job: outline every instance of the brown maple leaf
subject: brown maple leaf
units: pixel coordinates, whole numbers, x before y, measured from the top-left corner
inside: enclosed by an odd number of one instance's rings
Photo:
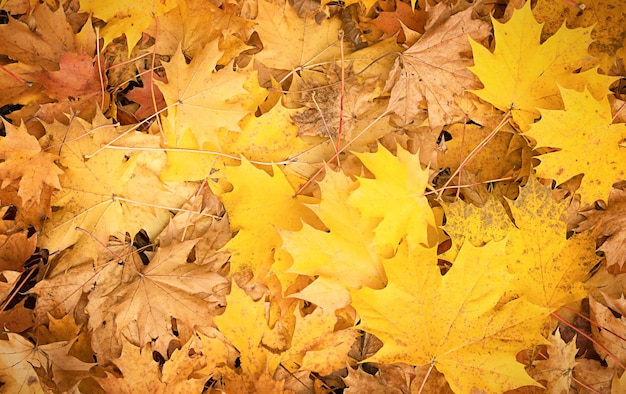
[[[472,8],[446,18],[444,13],[435,23],[428,27],[425,34],[396,60],[385,89],[391,92],[389,108],[399,115],[403,123],[410,124],[420,111],[420,105],[425,101],[428,111],[430,126],[436,129],[462,118],[463,114],[455,102],[455,96],[461,94],[466,90],[480,87],[480,81],[466,68],[474,63],[469,55],[471,47],[467,36],[479,41],[489,36],[490,26],[481,20],[471,18]]]
[[[576,229],[576,231],[584,231],[597,226],[598,236],[606,237],[606,241],[597,249],[605,253],[608,267],[615,266],[621,269],[626,261],[626,191],[621,189],[613,188],[610,192],[606,210],[590,210],[580,213],[587,218]]]

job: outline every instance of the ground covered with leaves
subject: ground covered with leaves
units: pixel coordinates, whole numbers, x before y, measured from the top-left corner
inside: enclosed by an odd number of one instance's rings
[[[625,7],[620,0],[454,1],[346,0],[225,0],[47,1],[5,0],[0,2],[0,112],[4,120],[0,138],[0,391],[8,393],[285,393],[626,393],[626,134]]]

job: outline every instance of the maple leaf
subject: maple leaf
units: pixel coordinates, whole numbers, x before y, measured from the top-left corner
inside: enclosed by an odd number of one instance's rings
[[[263,44],[263,50],[254,58],[270,68],[289,70],[312,63],[319,63],[327,61],[332,61],[340,56],[340,49],[338,45],[338,34],[341,27],[341,21],[337,18],[325,19],[319,24],[312,18],[300,18],[293,7],[286,1],[281,0],[276,2],[262,1],[258,2],[258,15],[255,20],[256,24],[255,28]],[[285,45],[288,41],[289,45]]]
[[[36,115],[42,120],[51,124],[54,120],[67,121],[66,113],[75,113],[87,120],[92,119],[96,112],[97,104],[102,108],[107,108],[110,100],[109,94],[102,91],[106,78],[101,75],[97,65],[89,55],[67,52],[62,54],[59,60],[60,71],[43,71],[34,73],[34,79],[43,85],[47,95],[57,102],[43,104]]]
[[[611,109],[607,97],[597,101],[587,89],[582,92],[566,89],[561,89],[565,110],[541,110],[541,120],[532,126],[525,134],[535,139],[540,147],[560,148],[560,150],[539,156],[541,163],[537,168],[537,176],[555,179],[559,184],[579,174],[584,174],[579,190],[583,201],[593,202],[600,199],[607,200],[612,184],[617,180],[626,178],[624,164],[626,160],[626,149],[620,145],[626,136],[626,124],[612,124]]]
[[[581,91],[586,86],[597,99],[609,93],[608,88],[615,78],[597,74],[597,68],[591,68],[595,63],[593,58],[589,56],[587,49],[592,40],[590,36],[591,28],[568,29],[563,26],[551,37],[540,45],[540,40],[542,25],[537,23],[532,14],[529,1],[522,8],[514,11],[513,15],[507,23],[501,23],[492,18],[496,46],[493,53],[475,41],[470,40],[475,65],[468,68],[480,78],[485,88],[471,91],[503,111],[511,110],[513,118],[524,131],[539,115],[538,108],[553,109],[561,108],[562,104],[558,85]],[[577,72],[583,67],[583,72]]]
[[[113,361],[122,373],[122,378],[118,377],[107,371],[106,378],[100,377],[94,377],[106,392],[127,393],[138,392],[164,393],[175,392],[201,392],[204,385],[205,379],[188,377],[193,373],[192,365],[182,363],[168,362],[161,371],[159,363],[154,360],[152,350],[149,345],[142,349],[132,345],[127,339],[123,339],[123,348],[121,356]],[[180,349],[174,353],[180,354]]]
[[[291,345],[281,356],[281,365],[293,372],[297,370],[317,371],[323,375],[329,374],[344,367],[349,362],[348,353],[358,334],[357,330],[352,328],[335,331],[337,320],[334,310],[326,311],[318,308],[312,313],[303,317],[296,312],[296,322],[291,341]]]
[[[158,23],[153,22],[146,32],[159,40],[155,41],[155,50],[157,54],[173,55],[178,51],[179,45],[185,55],[192,58],[210,42],[221,38],[220,47],[224,52],[217,64],[224,65],[230,62],[235,55],[249,47],[244,43],[248,36],[247,30],[254,26],[253,22],[229,13],[213,4],[202,0],[187,0],[178,2],[178,6],[158,18]],[[233,39],[239,41],[234,43]]]
[[[394,249],[405,235],[410,245],[422,244],[427,245],[433,244],[429,238],[429,228],[435,228],[434,215],[424,194],[429,186],[429,169],[422,169],[418,154],[414,155],[397,145],[397,156],[393,155],[381,145],[376,153],[354,153],[374,175],[375,179],[358,177],[359,187],[350,194],[349,203],[360,211],[363,216],[380,219],[375,230],[375,241],[381,248],[391,245]]]
[[[597,234],[606,238],[605,242],[597,249],[605,253],[608,267],[615,265],[621,269],[626,262],[626,191],[614,188],[610,192],[606,210],[592,210],[580,212],[586,219],[576,229],[576,231],[585,231],[597,227]]]
[[[430,26],[421,38],[398,58],[390,74],[385,90],[391,90],[389,108],[399,115],[405,124],[409,124],[420,110],[419,105],[422,100],[426,101],[428,108],[429,126],[439,130],[443,125],[452,123],[463,116],[453,98],[465,90],[479,87],[479,82],[466,68],[472,64],[472,59],[462,55],[470,50],[468,36],[480,41],[489,35],[489,25],[477,19],[471,19],[472,7],[464,11],[438,21],[434,26]]]
[[[36,345],[19,335],[10,332],[5,334],[9,339],[0,341],[0,380],[3,385],[3,391],[18,394],[25,393],[42,393],[51,391],[46,380],[53,378],[54,374],[60,375],[65,371],[72,372],[77,376],[82,375],[86,378],[86,372],[95,364],[83,362],[68,354],[71,348],[72,342],[65,341]],[[55,381],[55,389],[58,387]]]
[[[233,167],[227,166],[223,171],[227,180],[233,185],[232,191],[220,195],[228,213],[231,229],[239,233],[224,247],[232,253],[231,262],[233,271],[238,271],[245,268],[252,268],[255,272],[266,263],[273,249],[280,246],[281,240],[276,229],[296,231],[302,227],[302,220],[319,226],[319,222],[305,203],[311,203],[316,200],[309,197],[295,196],[295,191],[278,166],[273,165],[271,177],[267,172],[256,168],[246,159],[242,159],[240,166]]]
[[[554,34],[564,23],[571,28],[582,27],[593,27],[591,34],[593,41],[589,48],[590,55],[600,59],[601,69],[607,72],[611,69],[620,48],[623,48],[623,40],[626,35],[625,27],[626,17],[624,13],[616,12],[622,5],[621,0],[590,0],[576,6],[563,2],[555,2],[548,0],[539,0],[533,9],[533,13],[539,22],[545,22],[542,31],[542,37]],[[582,12],[581,4],[585,5],[587,12]]]
[[[119,284],[113,291],[99,295],[108,299],[106,310],[115,316],[118,334],[131,323],[136,323],[140,345],[152,342],[161,349],[166,349],[169,339],[173,339],[171,323],[172,318],[176,318],[180,325],[187,325],[191,328],[198,326],[212,326],[212,318],[220,302],[219,292],[227,287],[227,279],[211,271],[211,266],[201,266],[194,263],[187,263],[187,257],[197,241],[192,240],[171,244],[166,247],[160,247],[148,265],[137,267],[130,280]]]
[[[626,323],[623,317],[626,312],[626,300],[622,294],[618,300],[601,291],[606,305],[596,300],[593,296],[589,296],[590,314],[590,318],[598,324],[598,329],[592,330],[594,342],[594,348],[603,360],[613,369],[621,369],[620,361],[626,359],[626,345],[622,338],[614,334],[624,332]]]
[[[584,297],[586,292],[582,282],[597,261],[594,236],[589,232],[577,234],[567,238],[567,201],[557,202],[553,199],[550,188],[542,185],[532,176],[525,187],[521,188],[519,196],[516,200],[508,202],[516,227],[510,221],[503,208],[494,200],[484,209],[475,209],[461,202],[445,207],[448,224],[444,227],[453,240],[453,245],[459,245],[465,241],[469,241],[477,247],[492,239],[496,240],[507,239],[507,252],[510,258],[509,268],[515,277],[512,282],[512,291],[516,296],[523,296],[530,302],[542,306],[555,309]],[[453,256],[454,252],[448,253]]]
[[[18,180],[19,184],[18,195],[21,201],[21,206],[27,211],[40,205],[42,194],[49,193],[54,189],[60,190],[62,188],[58,178],[64,172],[54,163],[57,157],[53,154],[42,150],[36,138],[28,133],[24,124],[17,128],[8,122],[4,122],[5,136],[0,138],[0,180],[1,178],[0,189],[3,189],[12,182]]]
[[[75,229],[79,227],[89,232],[97,239],[104,242],[111,236],[128,233],[135,234],[142,228],[152,237],[162,230],[171,217],[169,210],[180,206],[196,189],[195,185],[178,183],[175,188],[162,183],[157,175],[164,165],[164,154],[156,152],[126,152],[122,149],[104,149],[90,158],[85,158],[101,149],[103,145],[114,141],[123,144],[158,147],[159,137],[136,133],[128,133],[127,129],[114,127],[100,113],[91,124],[75,117],[68,126],[57,123],[46,125],[47,134],[43,143],[50,150],[58,151],[64,174],[59,180],[63,190],[55,194],[52,201],[52,207],[58,207],[45,224],[39,240],[40,247],[44,247],[52,251],[65,249],[79,241],[84,248],[78,252],[82,257],[89,256],[94,257],[103,248],[84,233]]]
[[[271,359],[277,357],[260,344],[264,335],[270,331],[266,321],[264,303],[259,301],[253,301],[243,290],[233,283],[231,292],[227,297],[227,304],[225,312],[221,315],[214,318],[214,322],[222,333],[240,353],[240,362],[246,384],[250,388],[254,387],[254,382],[265,373],[268,365],[272,364]],[[270,376],[274,371],[269,371]]]
[[[552,197],[550,188],[542,185],[532,176],[525,187],[521,189],[519,198],[509,204],[517,229],[510,237],[509,250],[517,261],[509,267],[516,276],[516,289],[526,296],[529,301],[546,307],[555,309],[584,297],[586,293],[582,282],[599,259],[595,254],[595,237],[589,232],[577,234],[567,238],[567,201],[557,203]]]
[[[320,277],[340,283],[340,287],[349,287],[358,288],[362,286],[377,288],[383,287],[386,281],[379,253],[375,243],[373,230],[377,221],[362,216],[358,209],[349,204],[350,193],[358,187],[358,183],[354,182],[339,172],[335,172],[327,168],[325,178],[319,184],[323,196],[318,206],[311,207],[330,231],[322,231],[306,224],[297,232],[280,231],[283,242],[282,247],[293,259],[293,263],[287,272]],[[316,286],[327,283],[315,281],[311,286]]]
[[[56,11],[51,11],[47,4],[37,4],[32,12],[32,16],[36,22],[36,28],[31,30],[28,24],[13,17],[8,17],[8,23],[0,25],[0,53],[7,55],[12,59],[26,64],[37,65],[46,70],[57,70],[59,60],[63,52],[77,50],[81,47],[77,45],[76,38],[66,18],[63,8],[59,7]]]
[[[538,333],[549,310],[520,299],[496,306],[513,278],[506,269],[505,240],[477,248],[468,243],[463,245],[451,269],[442,277],[436,263],[436,252],[435,248],[411,247],[405,242],[401,243],[396,256],[383,262],[389,282],[383,290],[376,290],[365,288],[352,292],[353,305],[361,319],[361,329],[374,334],[384,342],[383,347],[366,361],[389,363],[404,362],[413,365],[433,365],[444,374],[454,392],[469,392],[474,388],[490,392],[500,392],[526,385],[538,385],[525,372],[523,366],[517,362],[515,356],[521,350],[544,340]]]
[[[122,1],[84,0],[80,0],[80,12],[92,13],[96,17],[108,23],[101,30],[101,36],[104,40],[103,48],[105,47],[114,39],[124,34],[126,36],[129,55],[139,40],[143,33],[149,26],[154,18],[161,16],[178,5],[178,1],[174,0],[164,0],[160,1],[146,0],[138,0],[130,2]]]
[[[547,349],[549,358],[546,360],[535,361],[532,370],[532,376],[536,381],[546,380],[548,392],[557,394],[566,394],[570,392],[570,388],[574,379],[574,368],[577,363],[575,359],[577,351],[575,337],[569,343],[565,343],[561,337],[560,331],[557,329],[555,333],[548,338],[552,346]]]
[[[168,83],[155,82],[162,92],[168,107],[168,118],[174,119],[176,139],[168,142],[175,146],[184,133],[191,131],[196,138],[200,147],[207,141],[214,147],[219,147],[216,133],[221,127],[233,129],[239,131],[237,124],[252,108],[246,108],[246,103],[242,100],[237,100],[239,95],[245,96],[249,93],[243,86],[249,74],[233,71],[233,67],[226,67],[218,71],[215,70],[216,64],[222,53],[218,48],[218,42],[215,40],[207,44],[188,65],[180,49],[176,51],[170,62],[162,64],[168,77]]]
[[[135,113],[136,118],[140,120],[149,118],[159,111],[165,108],[166,104],[162,93],[154,84],[154,80],[164,82],[162,78],[153,73],[146,73],[141,79],[143,86],[134,88],[126,94],[127,98],[139,104],[139,107]]]
[[[34,368],[43,365],[47,365],[43,357],[34,347],[32,343],[20,335],[13,333],[7,333],[8,340],[4,340],[0,341],[0,379],[4,391],[20,394],[32,393],[37,394],[44,393],[42,386],[36,373]]]
[[[242,131],[238,123],[247,115],[255,111],[258,106],[267,96],[267,91],[258,85],[256,72],[244,71],[233,71],[232,64],[215,72],[216,63],[222,53],[218,48],[216,39],[197,53],[195,58],[188,65],[182,52],[178,50],[170,62],[163,64],[169,78],[167,84],[156,81],[168,105],[168,112],[162,121],[165,140],[163,144],[165,148],[183,148],[179,150],[175,149],[167,152],[168,166],[162,175],[163,180],[176,181],[202,180],[215,168],[219,168],[222,160],[215,156],[215,150],[224,150],[220,143],[220,130]],[[197,150],[207,150],[212,152],[202,153]],[[185,148],[194,152],[184,152]]]

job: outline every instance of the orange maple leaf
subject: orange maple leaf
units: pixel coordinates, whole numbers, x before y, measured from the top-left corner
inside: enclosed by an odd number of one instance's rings
[[[54,189],[60,190],[62,188],[58,178],[63,172],[55,163],[56,155],[43,151],[36,138],[28,133],[25,126],[16,127],[4,121],[6,136],[0,139],[0,180],[1,178],[0,189],[4,188],[14,181],[19,181],[18,195],[21,199],[22,207],[27,211],[39,205],[43,193],[50,192]]]

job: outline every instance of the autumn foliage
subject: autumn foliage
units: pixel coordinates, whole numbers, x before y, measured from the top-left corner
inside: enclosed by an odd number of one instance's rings
[[[621,1],[523,0],[500,1],[372,0],[241,0],[29,1],[0,1],[0,244],[0,392],[7,393],[504,393],[626,393],[626,239],[625,8]]]

